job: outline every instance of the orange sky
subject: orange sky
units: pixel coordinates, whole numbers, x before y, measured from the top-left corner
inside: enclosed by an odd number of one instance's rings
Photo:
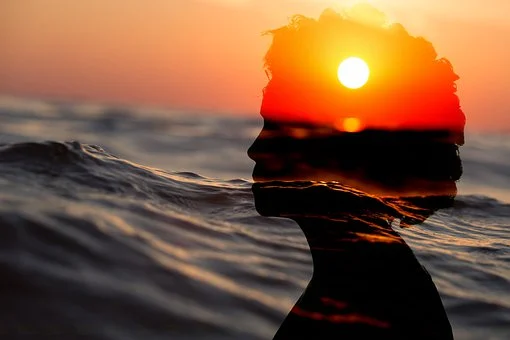
[[[337,9],[357,1],[320,0],[107,0],[70,1],[66,0],[1,0],[0,8],[0,94],[57,98],[74,100],[183,108],[258,115],[261,98],[261,90],[267,81],[262,66],[262,60],[271,39],[260,35],[262,31],[284,25],[290,15],[298,13],[316,17],[328,6]],[[392,21],[401,22],[411,34],[422,35],[431,41],[440,55],[449,58],[461,78],[458,83],[461,105],[468,119],[467,130],[510,130],[510,67],[510,25],[506,17],[510,11],[510,0],[460,1],[430,0],[380,0],[371,2],[386,13]]]

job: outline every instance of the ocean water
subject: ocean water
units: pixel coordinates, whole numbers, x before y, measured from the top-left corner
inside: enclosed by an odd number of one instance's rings
[[[312,264],[305,238],[297,225],[291,220],[259,216],[255,209],[251,189],[251,172],[254,164],[245,153],[262,128],[262,119],[256,115],[232,116],[40,101],[3,97],[0,104],[0,337],[9,339],[270,339],[305,288],[312,274]],[[464,169],[455,206],[439,211],[422,225],[399,231],[431,275],[440,293],[456,339],[510,339],[510,135],[468,133],[461,153]]]

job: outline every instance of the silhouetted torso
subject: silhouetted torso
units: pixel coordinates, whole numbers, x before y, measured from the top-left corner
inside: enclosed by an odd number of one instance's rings
[[[360,221],[337,221],[318,219],[297,220],[309,243],[313,260],[314,270],[312,279],[306,290],[280,328],[274,339],[453,339],[452,331],[437,291],[429,275],[421,266],[409,248],[394,231],[385,231],[384,235],[367,227]]]

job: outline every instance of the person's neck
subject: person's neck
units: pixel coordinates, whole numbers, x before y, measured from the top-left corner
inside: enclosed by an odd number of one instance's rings
[[[334,283],[340,280],[344,281],[355,277],[362,272],[366,275],[377,277],[383,269],[386,274],[393,274],[393,270],[400,271],[401,267],[392,269],[392,263],[402,264],[402,259],[407,257],[414,266],[416,260],[411,250],[400,236],[392,228],[385,220],[356,216],[351,216],[340,218],[334,218],[324,216],[312,218],[299,218],[295,219],[306,236],[310,249],[313,261],[314,272],[313,279],[327,278],[325,282]]]

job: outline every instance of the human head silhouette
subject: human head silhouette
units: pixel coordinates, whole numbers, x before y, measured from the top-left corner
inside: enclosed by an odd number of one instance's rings
[[[261,215],[295,217],[312,213],[322,215],[354,213],[353,196],[371,197],[381,204],[375,204],[373,213],[382,213],[389,221],[397,217],[407,225],[421,223],[437,209],[450,207],[456,194],[456,181],[461,177],[462,169],[458,146],[463,144],[465,117],[459,106],[455,82],[458,78],[447,59],[439,59],[431,43],[422,38],[413,37],[399,24],[387,24],[383,14],[368,5],[360,5],[343,14],[327,10],[316,20],[300,16],[293,17],[289,25],[272,31],[273,41],[267,53],[265,63],[269,81],[264,90],[261,111],[264,122],[262,131],[247,153],[256,163],[253,173],[256,206]],[[371,80],[361,89],[351,90],[341,86],[336,77],[336,69],[340,61],[353,55],[366,59],[371,67]],[[361,127],[358,131],[346,131],[341,123],[349,118],[359,120]],[[355,208],[367,211],[367,206]]]

